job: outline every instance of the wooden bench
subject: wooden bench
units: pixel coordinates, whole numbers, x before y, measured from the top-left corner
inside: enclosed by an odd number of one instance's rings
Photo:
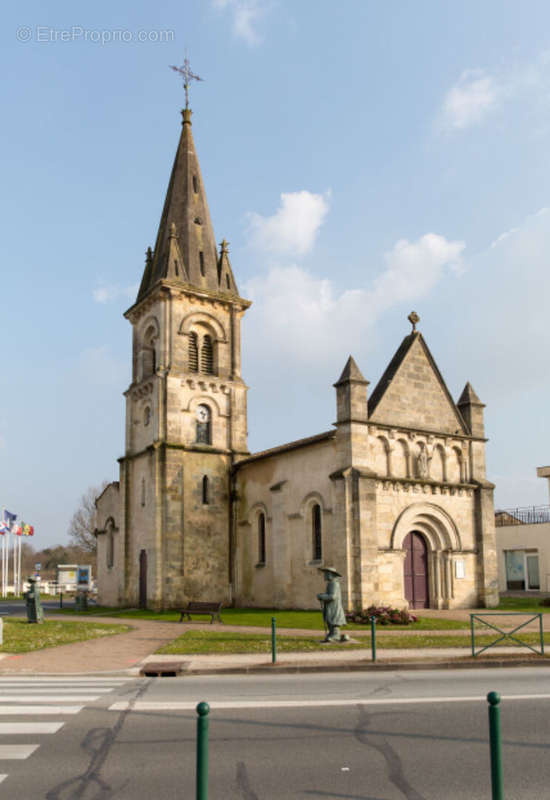
[[[211,618],[211,625],[216,619],[220,624],[222,621],[220,615],[222,604],[221,602],[187,602],[187,606],[181,611],[179,622],[183,622],[185,615],[191,621],[191,614],[200,615],[209,615]]]

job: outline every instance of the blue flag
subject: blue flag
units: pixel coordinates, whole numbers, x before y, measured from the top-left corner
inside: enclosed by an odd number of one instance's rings
[[[7,510],[4,510],[4,517],[3,521],[6,527],[10,530],[14,524],[17,518],[17,515],[12,513]]]

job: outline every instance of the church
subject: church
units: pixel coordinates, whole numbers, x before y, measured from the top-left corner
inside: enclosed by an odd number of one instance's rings
[[[351,355],[335,384],[336,421],[328,431],[252,454],[247,447],[247,388],[241,373],[241,321],[251,303],[240,296],[225,240],[217,247],[192,132],[191,109],[182,110],[182,128],[154,248],[149,249],[137,299],[124,315],[132,327],[132,380],[126,392],[125,453],[119,460],[120,480],[108,485],[96,502],[99,603],[111,606],[137,606],[155,609],[179,608],[188,601],[219,601],[226,605],[272,608],[315,608],[323,580],[317,568],[330,565],[340,571],[343,605],[350,610],[378,604],[415,608],[492,607],[499,601],[492,483],[486,479],[485,460],[484,406],[468,382],[455,403],[418,327],[419,317],[414,311],[408,317],[411,327],[373,391]]]

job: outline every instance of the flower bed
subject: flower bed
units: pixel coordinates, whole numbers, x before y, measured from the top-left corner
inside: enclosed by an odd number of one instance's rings
[[[394,624],[397,625],[407,625],[417,622],[418,618],[406,609],[399,609],[388,606],[377,606],[373,605],[364,610],[346,614],[346,621],[361,624],[368,624],[374,615],[377,624],[384,625]]]

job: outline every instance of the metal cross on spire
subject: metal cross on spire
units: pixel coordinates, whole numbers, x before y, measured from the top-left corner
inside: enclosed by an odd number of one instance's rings
[[[183,84],[185,92],[185,108],[189,109],[189,86],[191,80],[202,81],[203,79],[191,71],[190,66],[190,62],[186,54],[184,61],[183,66],[179,67],[170,65],[170,68],[179,74],[183,77]]]

